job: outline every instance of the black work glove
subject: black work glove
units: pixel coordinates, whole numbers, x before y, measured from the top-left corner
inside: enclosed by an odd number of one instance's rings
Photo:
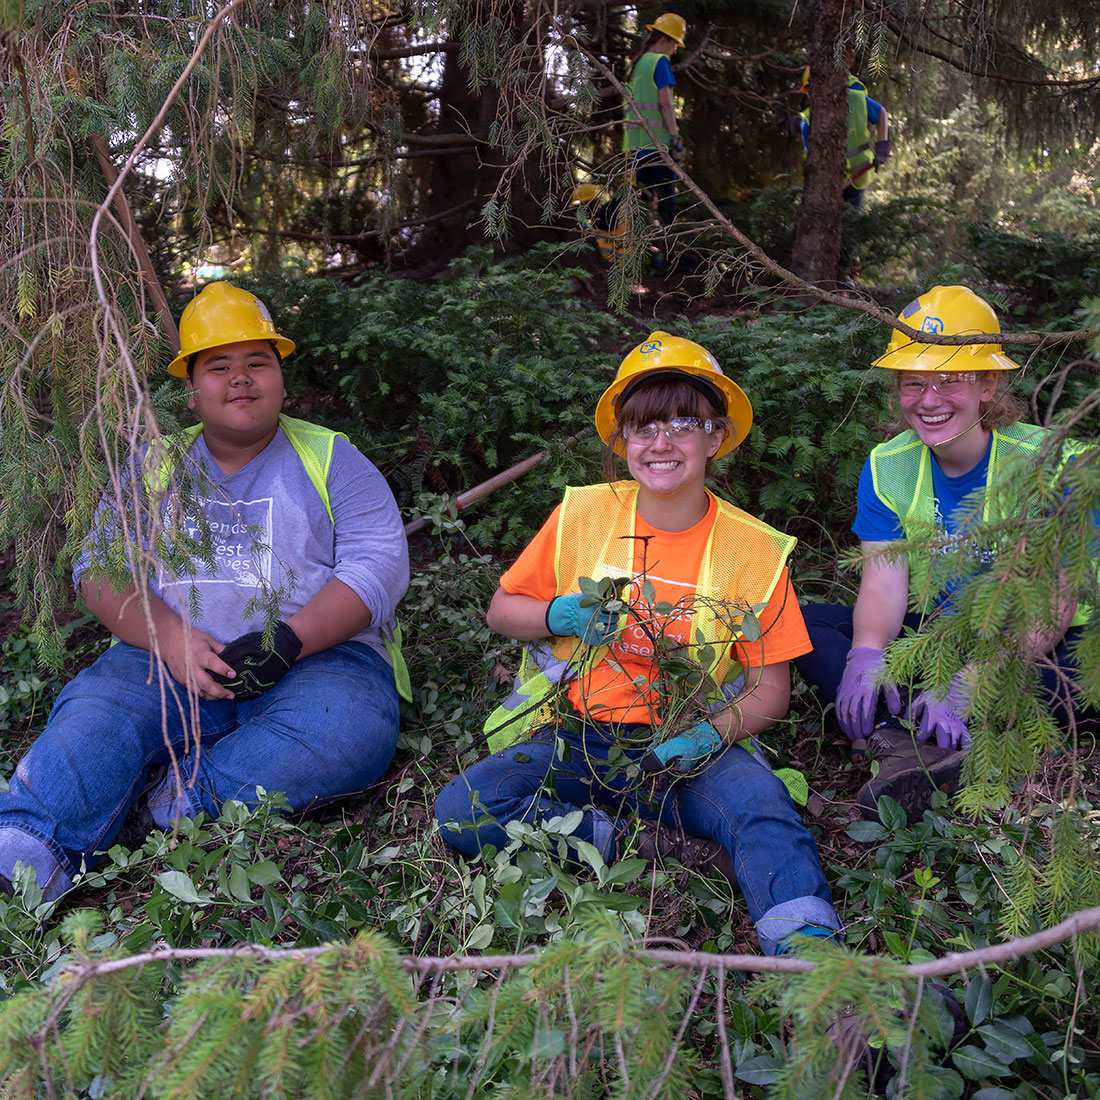
[[[892,143],[888,140],[880,140],[875,142],[874,151],[874,157],[876,169],[887,162],[892,152]]]
[[[670,157],[674,162],[679,163],[683,161],[685,154],[685,148],[683,140],[681,136],[677,135],[671,138],[670,145]]]
[[[302,648],[302,643],[292,628],[280,620],[273,629],[272,648],[264,648],[262,631],[256,631],[244,634],[226,645],[218,656],[238,674],[232,678],[212,672],[213,679],[233,692],[236,700],[241,701],[258,698],[282,678],[295,662]]]

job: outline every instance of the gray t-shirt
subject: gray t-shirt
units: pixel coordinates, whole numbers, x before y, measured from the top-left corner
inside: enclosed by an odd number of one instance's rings
[[[396,606],[409,584],[408,550],[400,514],[387,483],[375,466],[344,438],[335,438],[327,485],[333,520],[281,426],[268,446],[239,471],[225,476],[214,462],[200,433],[188,453],[188,460],[207,473],[196,501],[209,527],[213,566],[194,559],[193,575],[177,576],[162,564],[151,579],[150,588],[174,610],[222,643],[265,625],[264,603],[277,598],[279,618],[286,619],[307,603],[330,579],[337,578],[354,591],[371,612],[371,627],[354,637],[385,655],[381,634],[393,630]],[[111,498],[105,496],[73,574],[77,587],[94,559],[113,508]],[[196,514],[184,515],[177,521],[190,537],[201,538],[202,524]]]

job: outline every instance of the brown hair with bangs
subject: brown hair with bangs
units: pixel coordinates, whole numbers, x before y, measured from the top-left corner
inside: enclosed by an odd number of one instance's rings
[[[667,422],[677,416],[694,416],[712,421],[715,431],[720,429],[729,434],[733,428],[730,419],[690,382],[661,378],[648,383],[643,382],[633,389],[617,411],[616,423],[608,441],[603,468],[606,482],[615,481],[618,471],[618,463],[623,457],[615,451],[617,447],[625,448],[624,429],[642,426],[655,422]],[[707,461],[707,471],[709,475],[712,460]]]

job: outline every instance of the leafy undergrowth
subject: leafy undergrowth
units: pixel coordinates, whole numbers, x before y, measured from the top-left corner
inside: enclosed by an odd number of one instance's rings
[[[418,571],[405,609],[417,700],[406,712],[399,751],[383,783],[369,792],[311,815],[284,816],[277,793],[255,813],[231,802],[219,820],[184,821],[175,836],[153,831],[135,853],[116,845],[60,905],[43,903],[34,884],[20,879],[21,897],[0,907],[0,993],[14,1006],[54,982],[83,955],[136,955],[151,948],[310,947],[380,936],[399,953],[424,957],[518,954],[532,948],[587,943],[599,927],[603,951],[620,942],[720,954],[758,952],[742,901],[723,881],[704,879],[673,863],[658,868],[629,853],[615,864],[562,865],[555,853],[575,824],[567,818],[514,830],[510,849],[470,861],[457,857],[436,836],[432,812],[435,792],[462,766],[482,754],[481,721],[502,689],[494,679],[512,659],[473,611],[487,599],[498,569],[485,555],[451,550]],[[934,1053],[948,1019],[942,1009],[912,1016],[913,993],[904,980],[859,968],[839,971],[824,991],[807,978],[697,972],[700,988],[684,1034],[682,1051],[699,1096],[722,1095],[723,1042],[739,1094],[837,1095],[837,1081],[826,1072],[821,1013],[872,998],[892,1060],[899,1066],[912,1050],[910,1096],[1096,1097],[1100,1066],[1096,1011],[1086,985],[1095,975],[1095,936],[1012,962],[946,979],[962,1008],[951,1060]],[[911,827],[898,807],[887,805],[884,825],[860,819],[855,796],[869,766],[853,763],[843,744],[821,736],[822,715],[797,691],[791,719],[770,738],[777,765],[803,769],[812,788],[805,815],[819,845],[850,948],[907,965],[999,942],[1019,915],[1018,872],[1022,859],[1058,823],[1060,808],[1040,775],[998,819],[962,821],[942,803]],[[566,1052],[527,1044],[516,1059],[481,1058],[486,1085],[514,1081]],[[17,636],[5,642],[0,684],[9,690],[27,672]],[[39,723],[25,721],[4,733],[5,772]],[[98,911],[93,934],[75,951],[73,925],[60,919],[82,908]],[[1084,798],[1096,795],[1098,758],[1077,761]],[[182,967],[156,994],[167,1002],[189,996]],[[1023,932],[1058,918],[1035,897]],[[39,719],[57,680],[41,686],[32,711]],[[867,1087],[854,1073],[839,1095],[866,1095]],[[72,648],[78,665],[98,647],[87,640]],[[465,972],[458,986],[472,997],[477,978]],[[483,976],[485,989],[504,976]]]

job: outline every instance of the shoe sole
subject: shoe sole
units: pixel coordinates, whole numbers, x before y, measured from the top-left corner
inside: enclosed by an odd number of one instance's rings
[[[930,767],[918,766],[896,774],[885,780],[871,780],[860,789],[858,797],[861,810],[867,820],[880,821],[877,806],[879,799],[885,795],[893,799],[905,810],[908,823],[912,824],[920,821],[930,804],[932,795],[938,790],[951,795],[959,789],[962,763],[965,753],[957,752]]]

